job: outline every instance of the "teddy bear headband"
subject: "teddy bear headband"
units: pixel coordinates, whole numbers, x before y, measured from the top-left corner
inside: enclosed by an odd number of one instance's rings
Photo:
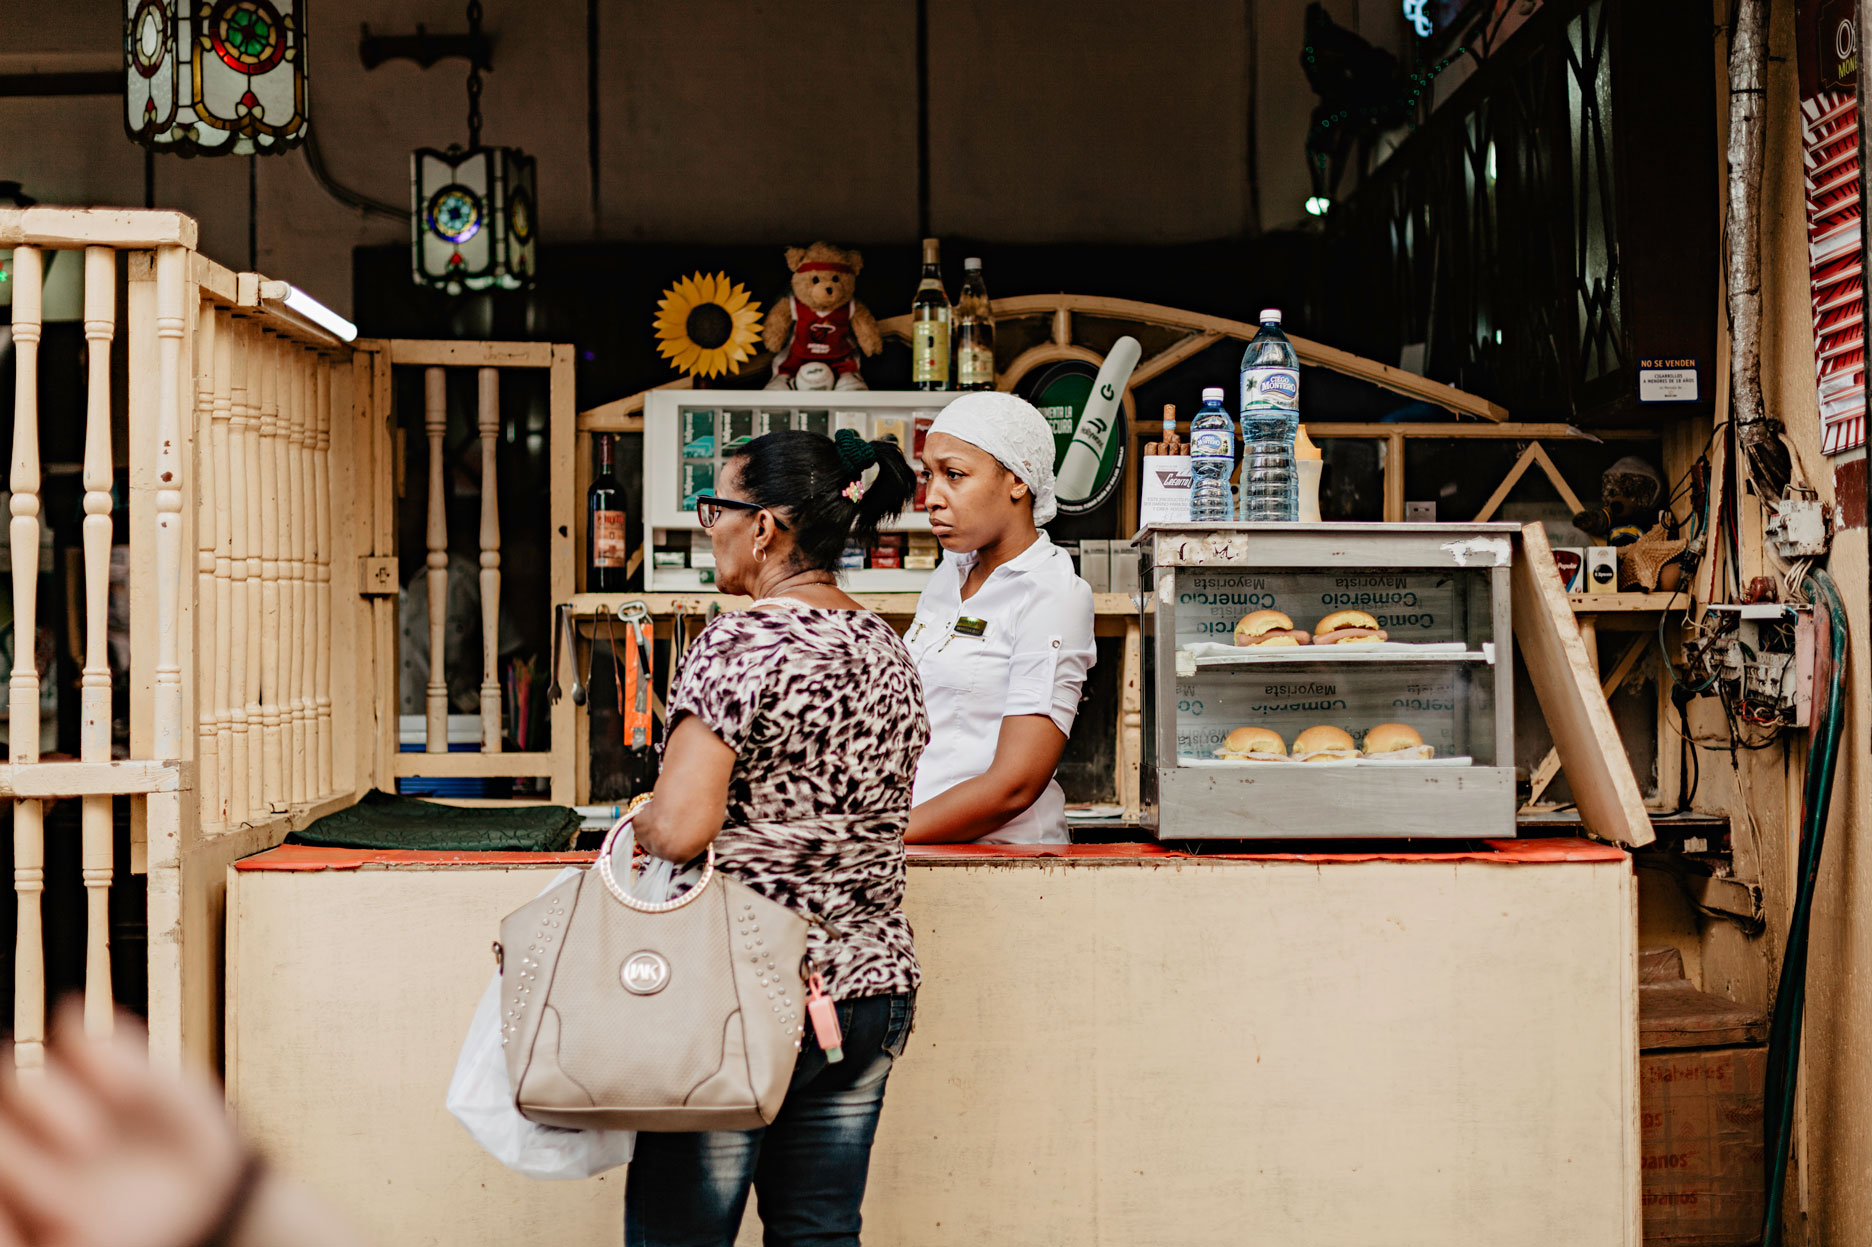
[[[850,265],[842,263],[823,261],[804,262],[798,267],[797,272],[821,271],[831,271],[847,274],[851,274],[855,271]]]

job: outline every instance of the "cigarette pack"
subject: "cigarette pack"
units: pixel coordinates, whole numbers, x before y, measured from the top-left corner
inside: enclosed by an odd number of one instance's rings
[[[907,458],[913,453],[912,438],[912,419],[908,414],[880,413],[873,417],[873,440],[893,440]]]
[[[686,459],[713,459],[715,451],[716,418],[714,409],[684,409],[681,414],[682,428],[682,457]]]
[[[1585,593],[1617,593],[1618,553],[1614,546],[1594,546],[1587,548],[1585,556]]]
[[[1080,575],[1095,593],[1111,592],[1112,564],[1112,542],[1108,540],[1082,539],[1080,543]]]
[[[743,441],[751,439],[755,434],[755,412],[750,409],[731,409],[724,412],[723,450]]]
[[[1554,547],[1552,552],[1564,591],[1568,593],[1583,593],[1584,563],[1585,549],[1578,547]]]
[[[1136,594],[1139,590],[1141,570],[1141,551],[1125,543],[1113,541],[1109,560],[1111,564],[1110,591],[1114,593]]]
[[[830,436],[831,432],[830,412],[824,410],[799,410],[794,427],[803,431],[812,432],[825,436]]]
[[[698,460],[683,460],[681,466],[681,510],[693,512],[696,508],[697,495],[713,492],[715,485],[715,466],[712,461]]]

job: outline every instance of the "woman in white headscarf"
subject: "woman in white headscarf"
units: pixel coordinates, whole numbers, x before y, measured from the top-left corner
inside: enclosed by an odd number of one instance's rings
[[[922,679],[932,735],[917,769],[907,843],[1067,843],[1064,796],[1053,775],[1074,724],[1086,673],[1095,660],[1092,594],[1070,560],[1038,527],[1054,517],[1053,435],[1035,407],[1011,395],[983,391],[957,398],[935,419],[925,439],[922,457],[930,526],[947,554],[920,597],[917,615],[905,637]]]

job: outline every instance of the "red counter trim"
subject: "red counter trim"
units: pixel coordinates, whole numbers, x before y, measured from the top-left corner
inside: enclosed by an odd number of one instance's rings
[[[1490,840],[1483,849],[1332,852],[1186,852],[1151,843],[1063,845],[991,845],[971,844],[915,846],[908,850],[913,865],[987,865],[1036,860],[1065,864],[1114,865],[1129,861],[1192,861],[1346,863],[1371,862],[1440,862],[1467,861],[1511,865],[1613,862],[1627,859],[1623,849],[1582,839],[1545,838],[1524,840]],[[401,850],[360,850],[304,845],[283,845],[235,862],[235,870],[313,871],[358,869],[368,867],[534,867],[590,864],[594,852],[444,852]]]

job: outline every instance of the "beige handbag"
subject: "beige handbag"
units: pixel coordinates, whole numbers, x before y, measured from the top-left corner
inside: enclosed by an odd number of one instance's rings
[[[506,916],[500,927],[502,1037],[517,1110],[531,1122],[568,1128],[692,1131],[753,1129],[773,1122],[789,1085],[807,1016],[804,970],[808,921],[716,871],[712,846],[699,884],[669,901],[645,903],[613,876],[614,851],[621,837],[628,885],[633,844],[628,813],[611,829],[593,867]]]

